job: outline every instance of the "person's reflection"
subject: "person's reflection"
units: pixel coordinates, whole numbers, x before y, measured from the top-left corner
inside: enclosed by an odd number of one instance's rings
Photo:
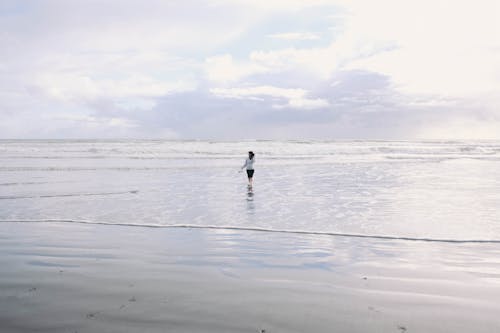
[[[252,187],[248,187],[247,192],[247,198],[246,196],[247,203],[247,207],[248,213],[253,214],[254,212],[255,207],[254,204],[254,195]]]

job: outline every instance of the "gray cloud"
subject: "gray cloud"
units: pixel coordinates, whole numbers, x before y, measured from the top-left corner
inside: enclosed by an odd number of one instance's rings
[[[168,95],[158,99],[155,107],[149,110],[123,110],[112,104],[103,102],[90,105],[94,109],[93,116],[108,118],[123,116],[131,120],[147,133],[152,136],[160,135],[166,130],[183,138],[219,138],[223,139],[238,138],[271,138],[291,139],[298,135],[318,139],[341,138],[364,138],[391,139],[405,137],[412,134],[415,128],[426,119],[432,119],[434,113],[435,122],[450,115],[453,110],[445,108],[436,108],[431,112],[417,106],[407,106],[403,98],[393,98],[398,95],[391,90],[389,79],[378,74],[361,71],[345,71],[311,91],[312,96],[326,99],[331,102],[330,106],[312,110],[305,110],[289,108],[277,109],[272,107],[276,102],[276,98],[263,96],[258,99],[243,98],[238,100],[214,96],[206,88],[188,92]]]

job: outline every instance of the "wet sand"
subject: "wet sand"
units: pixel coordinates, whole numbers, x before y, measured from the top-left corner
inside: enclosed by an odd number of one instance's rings
[[[300,235],[254,231],[160,228],[52,223],[3,223],[0,228],[0,332],[6,332],[238,332],[500,332],[500,248],[499,244],[450,243],[381,239],[369,239],[324,235]]]

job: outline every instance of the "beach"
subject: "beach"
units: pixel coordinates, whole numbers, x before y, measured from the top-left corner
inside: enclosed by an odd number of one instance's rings
[[[500,243],[499,142],[312,142],[104,141],[35,141],[9,140],[0,143],[0,332],[268,332],[500,332]],[[250,145],[256,153],[256,174],[253,189],[247,188],[245,176],[237,172]]]
[[[273,0],[144,1],[130,0],[0,0],[0,333],[500,333],[500,0],[459,1]]]
[[[414,241],[364,239],[336,236],[300,235],[245,231],[200,230],[185,228],[155,228],[57,223],[1,223],[0,228],[0,268],[0,321],[3,332],[232,332],[491,332],[500,329],[498,314],[500,310],[499,244],[457,244]]]

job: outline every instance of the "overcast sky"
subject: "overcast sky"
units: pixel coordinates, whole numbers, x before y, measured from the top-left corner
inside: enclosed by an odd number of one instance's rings
[[[122,0],[41,1],[0,0],[0,138],[76,138],[265,139],[500,139],[500,1],[496,0],[376,0],[230,0],[184,1]]]

